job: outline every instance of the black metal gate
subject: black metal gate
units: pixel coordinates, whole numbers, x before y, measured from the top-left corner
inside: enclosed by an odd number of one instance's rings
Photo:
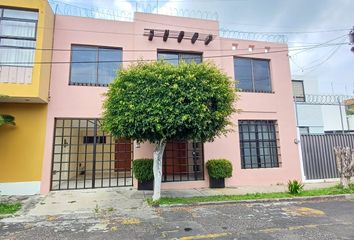
[[[132,141],[123,139],[115,139],[110,135],[104,132],[101,127],[101,120],[95,118],[89,119],[67,118],[56,118],[55,121],[53,145],[52,167],[51,190],[83,189],[111,187],[132,186],[133,182],[131,167],[131,162],[133,158],[133,146]]]
[[[337,178],[339,177],[338,172],[336,167],[336,163],[334,151],[334,147],[338,146],[354,148],[354,134],[310,134],[306,135],[301,135],[301,145],[304,173],[307,180],[318,179],[324,179]]]

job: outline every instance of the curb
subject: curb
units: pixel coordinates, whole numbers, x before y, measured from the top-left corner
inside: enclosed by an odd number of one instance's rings
[[[15,215],[13,214],[3,214],[1,215],[0,216],[0,220],[7,218],[12,217]]]
[[[158,208],[182,207],[191,206],[205,206],[214,205],[235,204],[249,204],[268,203],[272,203],[293,202],[309,201],[330,200],[342,200],[347,199],[351,200],[354,199],[354,194],[340,194],[338,195],[329,195],[315,196],[303,197],[283,198],[265,199],[247,200],[221,201],[207,202],[191,203],[181,204],[177,204],[153,206],[153,207]]]

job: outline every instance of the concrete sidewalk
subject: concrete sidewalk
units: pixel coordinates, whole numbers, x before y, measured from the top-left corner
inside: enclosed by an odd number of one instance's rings
[[[149,213],[150,209],[145,202],[145,193],[131,188],[109,188],[105,189],[95,189],[79,190],[57,191],[51,192],[47,195],[42,197],[42,199],[31,209],[26,214],[29,216],[59,215],[68,214],[91,214],[117,212],[123,215],[140,215],[139,212],[146,211]],[[135,216],[139,218],[143,216]],[[141,211],[136,211],[138,209]]]
[[[60,215],[80,214],[85,215],[90,215],[98,213],[117,212],[122,215],[143,218],[153,215],[153,211],[146,203],[144,199],[152,196],[152,191],[137,191],[136,189],[127,187],[123,188],[116,188],[96,189],[78,190],[54,191],[45,196],[37,196],[29,197],[24,204],[24,208],[19,214],[23,216],[32,217],[37,216]],[[175,190],[162,190],[162,196],[167,197],[188,197],[201,196],[224,195],[237,195],[251,193],[278,192],[287,191],[287,185],[274,185],[270,186],[265,186],[253,187],[247,186],[234,188],[214,189],[207,188],[201,189]],[[305,189],[323,188],[336,185],[339,182],[330,182],[326,183],[306,183]]]

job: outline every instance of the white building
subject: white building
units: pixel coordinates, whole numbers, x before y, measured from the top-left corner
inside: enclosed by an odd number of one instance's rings
[[[300,129],[300,133],[304,134],[308,133],[341,132],[343,131],[348,132],[354,131],[354,116],[346,115],[346,109],[343,101],[351,96],[321,94],[319,90],[318,80],[314,77],[293,76],[293,91],[296,102],[295,106],[297,111],[297,118],[298,126]]]

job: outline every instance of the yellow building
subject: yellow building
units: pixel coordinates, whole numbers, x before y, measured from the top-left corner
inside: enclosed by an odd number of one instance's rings
[[[0,126],[0,194],[30,194],[39,193],[44,146],[47,107],[50,76],[51,63],[53,36],[54,15],[47,0],[1,0],[0,5],[0,114],[7,114],[15,117],[16,126]]]

